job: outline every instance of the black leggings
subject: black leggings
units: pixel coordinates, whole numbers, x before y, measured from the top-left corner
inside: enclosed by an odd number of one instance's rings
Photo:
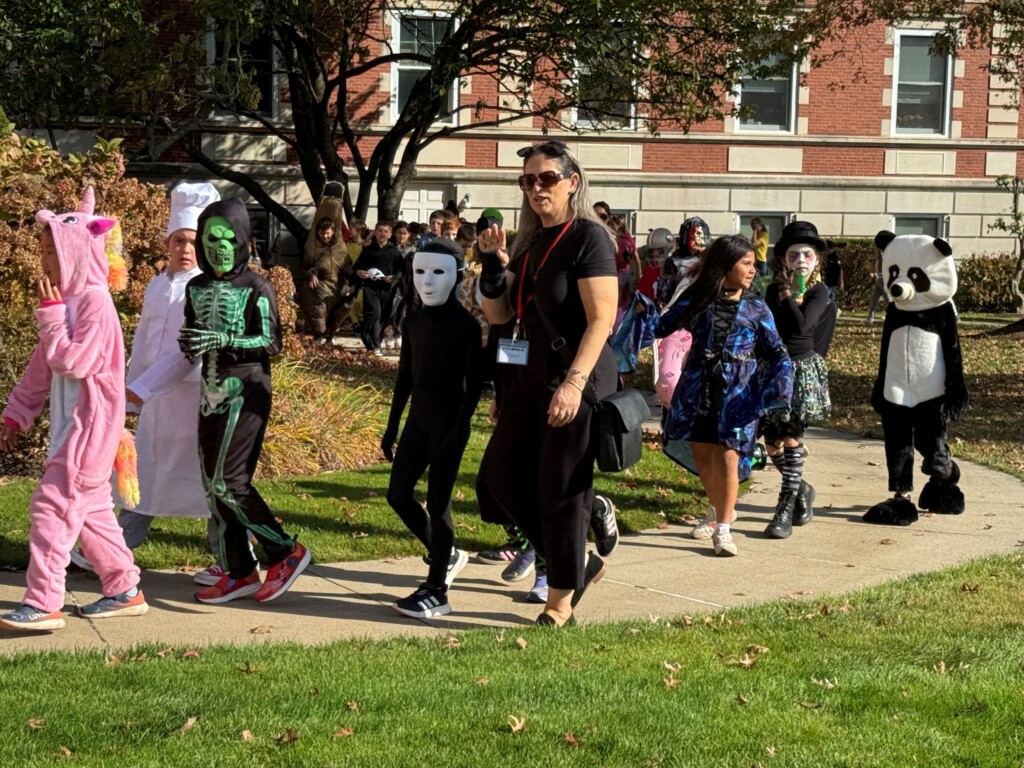
[[[477,482],[477,493],[502,500],[501,506],[522,530],[534,547],[548,561],[548,585],[556,589],[579,589],[583,586],[586,555],[585,551],[593,497],[594,454],[590,446],[590,425],[592,410],[585,402],[581,403],[577,416],[568,426],[554,428],[547,425],[547,406],[539,401],[504,397],[498,421],[480,466]]]
[[[454,543],[454,531],[450,511],[451,494],[456,481],[465,443],[460,444],[457,451],[448,446],[444,453],[442,441],[450,434],[455,415],[448,419],[437,413],[428,419],[416,413],[410,413],[400,438],[391,471],[387,495],[388,502],[409,529],[428,548],[430,567],[427,582],[434,586],[444,586],[448,566]],[[415,499],[415,486],[429,466],[427,489],[427,512]]]
[[[265,551],[269,566],[285,560],[295,550],[294,540],[286,534],[266,503],[251,483],[260,454],[271,405],[269,370],[258,363],[229,367],[226,377],[238,378],[242,384],[241,392],[223,403],[223,411],[206,415],[199,414],[198,436],[202,478],[211,512],[218,522],[220,539],[220,564],[232,578],[240,579],[249,575],[258,564],[249,544],[247,531],[251,531]]]

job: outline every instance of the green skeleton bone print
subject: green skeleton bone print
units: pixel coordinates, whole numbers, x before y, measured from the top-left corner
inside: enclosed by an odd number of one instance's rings
[[[223,382],[218,382],[218,359],[222,349],[229,347],[232,337],[242,336],[245,329],[245,309],[251,292],[251,288],[236,288],[226,282],[214,281],[208,285],[192,287],[189,292],[196,319],[196,330],[220,336],[218,348],[208,349],[207,363],[202,380],[201,395],[201,408],[204,415],[223,412],[241,393],[241,382],[236,378],[228,375]]]

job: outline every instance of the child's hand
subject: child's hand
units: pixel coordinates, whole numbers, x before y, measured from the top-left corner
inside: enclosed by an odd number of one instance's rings
[[[210,351],[223,348],[228,345],[228,334],[207,329],[183,328],[179,336],[179,347],[186,356],[193,358]]]
[[[38,282],[37,288],[40,304],[47,302],[62,302],[62,297],[58,287],[52,285],[48,277],[44,276]]]
[[[318,287],[319,283],[318,277],[316,275],[310,276],[309,285],[310,289],[315,289]]]
[[[19,438],[18,430],[11,427],[5,424],[0,429],[0,452],[8,452],[14,450],[17,446]]]

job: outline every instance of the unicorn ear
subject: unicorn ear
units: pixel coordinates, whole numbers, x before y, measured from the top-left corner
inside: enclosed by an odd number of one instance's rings
[[[78,209],[78,212],[89,214],[93,213],[95,206],[95,195],[93,187],[90,185],[85,190],[82,201]]]
[[[98,218],[87,223],[87,228],[93,236],[99,236],[105,234],[111,230],[117,225],[117,221],[113,219],[103,218]]]

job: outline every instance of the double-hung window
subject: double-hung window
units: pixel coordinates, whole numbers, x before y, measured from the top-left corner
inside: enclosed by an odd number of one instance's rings
[[[950,123],[952,57],[931,51],[937,33],[922,31],[897,31],[894,58],[894,96],[892,100],[892,125],[894,134],[948,136]]]
[[[429,60],[433,56],[454,22],[451,17],[415,11],[403,11],[396,14],[393,21],[393,46],[397,53],[422,56]],[[404,110],[414,88],[421,79],[430,76],[431,68],[429,61],[404,59],[393,64],[392,113],[395,118]],[[449,90],[447,103],[440,110],[436,119],[436,123],[451,124],[457,122],[456,110],[459,103],[459,88],[457,78]]]
[[[797,84],[797,66],[795,62],[783,68],[780,74],[758,75],[760,71],[777,69],[787,60],[780,54],[773,54],[753,67],[740,81],[738,104],[742,109],[739,124],[739,130],[783,132],[795,133]]]

